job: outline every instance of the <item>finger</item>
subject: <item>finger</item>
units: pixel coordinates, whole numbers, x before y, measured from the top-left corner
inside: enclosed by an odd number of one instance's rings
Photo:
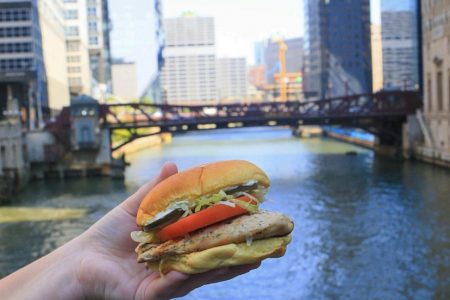
[[[212,283],[219,282],[228,280],[238,276],[242,275],[251,271],[259,267],[262,264],[259,262],[257,263],[244,265],[232,267],[230,267],[228,271],[221,275],[216,276],[212,281],[207,284]]]
[[[207,284],[215,283],[228,280],[240,275],[244,274],[260,266],[260,261],[259,263],[238,266],[222,268],[195,275],[191,275],[189,279],[183,284],[182,288],[178,290],[175,296],[179,297],[187,294],[193,290]]]
[[[141,202],[144,198],[147,193],[160,182],[169,177],[177,173],[178,172],[176,164],[172,162],[166,162],[163,166],[158,176],[149,182],[145,184],[135,193],[127,199],[120,204],[124,210],[133,216],[136,216],[138,208]]]
[[[135,297],[141,299],[172,299],[185,283],[189,279],[190,275],[174,271],[172,271],[157,279],[146,283],[145,289],[143,290],[142,297]]]

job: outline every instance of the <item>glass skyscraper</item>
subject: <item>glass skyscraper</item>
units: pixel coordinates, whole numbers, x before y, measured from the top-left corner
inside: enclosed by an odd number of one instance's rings
[[[48,105],[47,82],[46,73],[43,60],[42,40],[39,22],[38,5],[38,0],[20,1],[1,1],[0,2],[0,113],[0,119],[7,106],[8,99],[16,99],[22,112],[22,117],[28,127],[33,128],[41,124],[43,119],[43,114],[47,114],[49,110]]]
[[[383,66],[383,88],[387,90],[394,90],[417,89],[419,82],[419,68],[418,45],[417,21],[418,15],[416,0],[399,0],[395,1],[389,0],[381,0],[381,26],[382,44]]]
[[[323,98],[372,92],[371,65],[370,22],[370,5],[369,0],[354,0],[350,1],[336,0],[304,0],[305,7],[304,64],[304,90],[306,98]]]

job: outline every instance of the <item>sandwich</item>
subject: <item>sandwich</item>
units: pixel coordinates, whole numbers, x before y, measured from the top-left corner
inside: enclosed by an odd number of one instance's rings
[[[201,273],[218,268],[255,263],[267,258],[283,256],[291,239],[291,234],[294,225],[291,219],[283,214],[260,210],[260,204],[264,201],[270,182],[268,176],[259,168],[250,162],[241,160],[230,160],[211,163],[189,169],[166,178],[151,190],[143,199],[137,213],[137,224],[142,230],[131,232],[131,238],[138,243],[136,250],[138,263],[145,263],[148,268],[159,271],[163,274],[173,270],[189,274]]]

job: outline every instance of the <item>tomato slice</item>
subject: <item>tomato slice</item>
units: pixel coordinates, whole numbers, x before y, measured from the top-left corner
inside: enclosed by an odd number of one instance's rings
[[[237,205],[233,207],[219,203],[181,219],[161,229],[158,233],[158,237],[162,242],[184,236],[185,235],[196,230],[230,218],[236,216],[242,215],[248,212],[247,210]],[[250,199],[250,198],[244,196],[236,199],[254,204],[256,204],[256,201]]]

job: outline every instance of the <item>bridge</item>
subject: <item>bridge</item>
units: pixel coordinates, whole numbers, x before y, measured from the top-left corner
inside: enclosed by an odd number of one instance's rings
[[[415,91],[391,91],[372,94],[362,94],[311,101],[270,102],[241,104],[195,105],[165,105],[138,103],[112,104],[105,104],[100,106],[100,115],[103,120],[103,126],[109,129],[111,135],[126,132],[121,143],[110,147],[114,151],[139,138],[166,132],[175,133],[202,130],[262,126],[284,126],[297,127],[303,125],[336,125],[360,128],[377,136],[379,145],[390,146],[400,149],[402,141],[402,126],[406,121],[408,115],[414,114],[422,105],[420,94]]]

